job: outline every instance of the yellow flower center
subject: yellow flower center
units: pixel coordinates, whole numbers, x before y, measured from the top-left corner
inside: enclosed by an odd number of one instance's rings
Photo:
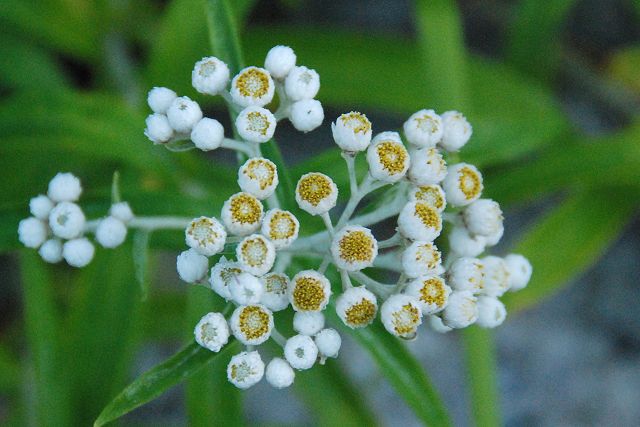
[[[260,221],[262,214],[262,206],[258,199],[251,195],[246,193],[241,193],[232,197],[230,204],[230,207],[232,219],[236,222],[248,224],[254,224]]]
[[[340,239],[339,244],[340,257],[348,262],[364,262],[369,261],[373,258],[374,246],[373,240],[368,234],[363,231],[358,230],[348,232]]]
[[[437,210],[430,206],[426,203],[422,202],[417,202],[415,208],[415,214],[421,221],[426,227],[432,228],[437,230],[441,230],[441,219],[439,214]]]
[[[382,166],[389,174],[394,175],[403,172],[406,165],[408,154],[406,150],[402,145],[392,141],[384,141],[376,145],[376,150]]]
[[[304,177],[299,181],[297,191],[301,198],[314,206],[316,206],[327,197],[331,195],[334,190],[328,177],[318,173],[311,174]]]
[[[269,77],[265,71],[252,67],[243,72],[237,79],[235,83],[237,88],[241,95],[247,97],[260,98],[268,93],[270,84]]]
[[[296,223],[289,212],[283,211],[279,211],[274,213],[269,222],[269,238],[272,240],[282,240],[290,238],[294,236],[296,229]]]
[[[231,279],[236,276],[242,273],[242,269],[235,267],[227,267],[220,270],[220,276],[225,284],[225,287]]]
[[[342,121],[343,125],[347,127],[352,129],[354,133],[360,133],[365,134],[371,130],[371,124],[367,117],[363,114],[358,112],[350,112],[340,116],[340,120]]]
[[[432,116],[425,114],[421,116],[414,119],[417,124],[417,127],[423,132],[427,132],[434,133],[438,132],[439,128],[437,123]]]
[[[246,240],[242,243],[241,252],[243,256],[243,261],[247,263],[248,265],[253,267],[260,266],[266,261],[268,250],[267,245],[263,237],[257,237],[255,238]]]
[[[481,193],[482,189],[482,183],[479,174],[472,169],[465,166],[460,169],[459,173],[459,177],[458,181],[460,190],[462,191],[466,199],[470,200],[476,197]]]
[[[247,306],[242,309],[239,316],[239,326],[240,330],[246,338],[248,340],[258,339],[262,337],[270,331],[269,324],[270,316],[265,310],[258,306]]]
[[[430,185],[428,186],[421,186],[415,194],[416,201],[417,200],[423,201],[439,210],[441,210],[444,206],[445,201],[441,191],[440,191],[438,186],[434,185]]]
[[[247,114],[247,119],[248,123],[247,130],[258,133],[262,135],[266,135],[270,125],[269,118],[264,114],[258,111],[252,111]]]
[[[284,276],[277,274],[272,274],[265,277],[264,281],[265,283],[265,288],[266,292],[280,295],[284,295],[287,291],[287,280]]]
[[[264,159],[252,159],[247,165],[247,166],[242,172],[252,180],[258,181],[261,191],[269,187],[273,184],[276,174],[276,168],[273,163]]]
[[[429,269],[433,269],[437,266],[440,261],[440,253],[432,244],[428,243],[427,244],[421,245],[416,252],[416,256],[415,258],[416,262],[423,264]]]
[[[318,311],[322,305],[326,297],[324,288],[319,280],[312,277],[303,277],[297,278],[294,284],[294,289],[292,295],[295,306],[302,310],[311,311]]]
[[[392,322],[394,329],[398,335],[404,336],[412,334],[417,326],[420,319],[420,313],[418,308],[411,304],[408,303],[399,310],[393,313],[392,314]]]
[[[427,304],[431,305],[435,305],[438,307],[443,307],[445,303],[446,293],[445,294],[444,281],[440,278],[434,277],[423,281],[423,284],[420,290],[420,300]]]
[[[371,323],[375,317],[377,309],[375,304],[371,301],[363,297],[360,302],[352,305],[346,310],[345,317],[348,324],[353,327],[363,327]]]
[[[208,77],[212,75],[216,72],[217,67],[216,62],[212,60],[208,60],[200,65],[200,67],[198,71],[198,74],[203,77]]]
[[[218,233],[214,231],[215,224],[213,220],[209,218],[203,217],[191,222],[187,231],[187,233],[191,236],[197,241],[200,246],[204,246],[208,244],[213,244],[220,237]]]

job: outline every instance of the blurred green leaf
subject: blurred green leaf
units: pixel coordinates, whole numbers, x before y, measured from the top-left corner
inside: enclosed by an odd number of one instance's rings
[[[640,45],[635,45],[621,49],[612,55],[608,64],[607,65],[607,72],[610,77],[632,89],[636,94],[640,94],[640,77],[637,72],[640,67]]]
[[[516,293],[507,293],[503,299],[509,311],[522,309],[533,305],[550,296],[569,280],[583,272],[595,262],[617,238],[624,227],[631,219],[640,203],[640,192],[632,193],[623,189],[609,188],[595,191],[586,191],[571,197],[543,218],[525,234],[512,251],[526,256],[533,266],[533,274],[528,287]]]
[[[281,208],[291,211],[293,211],[296,216],[299,211],[294,199],[295,190],[295,186],[292,179],[291,168],[285,162],[276,140],[272,139],[268,143],[262,144],[261,149],[264,156],[274,162],[278,172],[279,184],[276,190],[276,194],[281,205]]]
[[[466,69],[466,50],[464,44],[461,20],[456,2],[452,0],[418,0],[416,4],[416,23],[418,31],[419,48],[423,58],[425,91],[423,95],[429,99],[429,107],[441,111],[453,109],[466,111],[467,86]]]
[[[149,244],[150,232],[145,230],[136,230],[133,234],[133,245],[132,256],[135,273],[135,277],[140,287],[140,294],[141,300],[145,301],[147,299],[149,290],[149,281],[147,277],[148,267],[150,254],[149,253]]]
[[[140,376],[128,386],[106,406],[94,423],[95,427],[102,426],[130,412],[136,408],[156,398],[170,388],[180,383],[199,371],[205,366],[210,363],[218,356],[235,349],[233,342],[228,343],[220,353],[215,353],[203,348],[193,341],[173,356]]]
[[[464,343],[467,380],[470,391],[473,419],[477,427],[490,427],[503,425],[500,414],[500,403],[498,387],[497,368],[495,357],[495,346],[492,330],[484,329],[474,325],[461,331]]]
[[[24,297],[24,305],[25,325],[27,342],[35,374],[35,383],[32,388],[35,394],[33,399],[35,418],[39,426],[61,426],[70,425],[71,415],[70,396],[68,388],[68,382],[64,375],[62,353],[59,343],[60,335],[60,318],[55,304],[53,283],[50,279],[49,268],[32,249],[21,251],[20,265]]]
[[[199,374],[188,378],[186,388],[186,403],[188,418],[190,426],[240,426],[244,424],[242,417],[242,392],[227,380],[226,370],[232,351],[219,356],[214,363],[204,366]],[[216,295],[210,288],[202,286],[189,286],[187,290],[187,310],[185,330],[189,338],[193,338],[193,330],[198,321],[206,314],[210,312],[221,312],[227,303]]]
[[[543,79],[551,78],[559,66],[561,54],[561,39],[559,35],[562,24],[571,8],[575,4],[575,0],[521,0],[517,6],[516,17],[512,22],[509,30],[507,52],[507,60],[514,65],[521,71]]]
[[[236,18],[230,4],[227,0],[205,0],[206,6],[205,5],[209,35],[209,43],[212,49],[214,55],[226,63],[229,67],[232,75],[240,71],[244,66],[244,60],[238,35],[238,27]]]
[[[374,415],[367,406],[359,390],[350,383],[346,374],[334,361],[328,360],[326,364],[297,374],[294,385],[295,389],[309,407],[313,409],[317,425],[322,426],[375,426],[379,424]]]
[[[635,124],[615,134],[593,138],[584,137],[577,140],[561,140],[546,149],[537,157],[525,160],[508,169],[495,169],[486,174],[485,185],[488,195],[502,203],[508,204],[528,202],[547,194],[563,189],[577,187],[589,187],[600,188],[608,186],[636,186],[640,185],[640,124]]]

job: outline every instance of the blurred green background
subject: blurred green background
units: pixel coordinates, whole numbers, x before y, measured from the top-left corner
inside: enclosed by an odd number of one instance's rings
[[[203,289],[186,289],[174,273],[173,258],[182,247],[180,231],[152,234],[148,278],[137,283],[130,255],[135,236],[115,252],[99,248],[95,261],[83,271],[43,264],[34,252],[19,249],[17,222],[28,215],[28,198],[45,191],[48,180],[59,171],[70,171],[81,178],[85,190],[81,202],[89,217],[100,217],[108,210],[112,172],[119,170],[123,196],[139,214],[216,215],[223,200],[235,190],[232,155],[170,152],[154,146],[143,136],[146,91],[153,86],[167,86],[202,103],[206,115],[218,118],[230,129],[223,103],[198,95],[189,83],[193,62],[212,53],[211,37],[227,30],[213,11],[231,4],[230,21],[237,26],[246,63],[261,65],[270,46],[287,43],[297,52],[298,62],[319,71],[326,124],[310,135],[295,133],[287,123],[277,129],[280,147],[295,179],[309,169],[328,172],[343,186],[347,173],[336,170],[328,123],[342,112],[357,108],[371,116],[376,131],[399,128],[408,115],[423,107],[462,110],[474,127],[474,135],[461,158],[482,168],[487,195],[504,205],[508,217],[505,243],[499,249],[524,253],[535,267],[530,287],[507,298],[510,320],[495,334],[477,330],[437,337],[428,331],[402,355],[380,355],[365,335],[347,339],[342,360],[297,376],[294,390],[283,392],[261,387],[241,395],[225,382],[223,360],[208,364],[186,387],[178,387],[121,420],[124,425],[233,425],[238,424],[409,425],[436,420],[419,384],[412,390],[407,379],[389,377],[389,369],[412,371],[425,367],[456,425],[529,425],[640,424],[640,371],[640,309],[631,306],[639,297],[640,247],[636,217],[640,199],[640,1],[553,0],[419,1],[355,0],[347,2],[288,0],[255,1],[175,0],[5,0],[0,3],[0,195],[0,267],[2,274],[0,313],[0,422],[4,425],[90,425],[104,407],[132,379],[174,353],[188,338],[196,318],[216,305]],[[595,264],[622,235],[613,255]],[[614,397],[598,401],[597,387]],[[593,369],[608,360],[605,370]]]

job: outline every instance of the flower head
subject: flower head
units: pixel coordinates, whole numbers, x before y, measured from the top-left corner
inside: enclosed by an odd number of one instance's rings
[[[192,85],[200,93],[211,95],[215,95],[225,90],[230,78],[230,73],[227,64],[215,57],[205,57],[196,63],[192,72]]]
[[[348,289],[342,294],[338,298],[336,302],[336,311],[343,323],[351,328],[360,328],[365,327],[372,323],[375,318],[378,309],[377,300],[374,294],[369,291],[364,287],[353,287]]]
[[[416,186],[411,189],[409,195],[409,200],[422,201],[428,204],[439,212],[443,212],[446,207],[446,197],[444,191],[440,185],[434,184],[430,184],[432,185]]]
[[[442,114],[442,121],[444,129],[439,145],[446,150],[450,152],[454,152],[460,150],[469,140],[472,134],[472,128],[464,116],[460,113],[456,111],[448,111]]]
[[[258,230],[261,224],[263,217],[263,207],[261,202],[254,196],[245,192],[240,192],[233,195],[224,203],[221,214],[223,222],[230,233],[241,236],[250,234]]]
[[[271,48],[267,54],[265,61],[265,68],[270,73],[273,78],[281,80],[285,78],[294,67],[296,63],[296,55],[291,47],[278,45]]]
[[[221,223],[216,218],[203,216],[194,219],[190,222],[185,231],[185,240],[187,245],[205,256],[211,256],[216,254],[223,249],[226,241],[227,234]]]
[[[212,312],[203,316],[194,328],[194,334],[196,342],[203,347],[214,352],[219,352],[223,346],[227,344],[230,333],[229,332],[229,328],[226,320],[222,314]]]
[[[233,335],[242,343],[246,345],[258,345],[266,341],[269,337],[273,328],[273,317],[271,311],[261,305],[248,305],[246,306],[240,306],[235,309],[230,320],[230,324]]]
[[[460,163],[449,166],[447,174],[442,183],[446,196],[447,202],[454,206],[466,206],[479,198],[483,190],[482,175],[475,166],[465,163]]]
[[[176,132],[189,134],[193,128],[202,118],[203,114],[198,103],[185,96],[175,98],[168,109],[166,114],[170,125]]]
[[[292,306],[296,311],[320,311],[324,309],[328,303],[331,292],[330,282],[325,276],[313,270],[305,270],[296,274],[290,282],[289,293],[289,299]]]
[[[438,275],[443,273],[444,271],[441,265],[442,257],[440,252],[433,242],[415,241],[405,249],[402,254],[402,265],[403,271],[407,277],[414,278],[425,275]]]
[[[455,291],[450,294],[447,306],[446,306],[441,316],[445,326],[456,329],[459,328],[464,328],[474,323],[477,319],[478,315],[477,298],[469,291]]]
[[[346,226],[335,234],[331,247],[331,252],[333,260],[337,267],[349,271],[357,271],[372,266],[375,259],[378,253],[378,245],[376,240],[369,229],[359,226]]]
[[[440,212],[425,202],[417,201],[413,201],[406,204],[399,214],[398,221],[398,231],[405,237],[411,240],[418,240],[427,242],[432,241],[440,235],[442,228],[442,218]]]
[[[295,372],[291,367],[288,362],[281,358],[274,358],[267,364],[265,377],[268,383],[275,388],[280,389],[288,387],[292,384],[295,378]]]
[[[284,354],[287,361],[294,369],[303,370],[309,369],[315,364],[318,354],[318,349],[313,339],[306,335],[295,335],[287,340],[284,349]]]
[[[237,262],[229,261],[223,256],[218,263],[211,268],[209,283],[214,291],[215,292],[226,300],[230,300],[231,298],[230,286],[233,280],[239,275],[243,273],[243,270]]]
[[[425,186],[439,183],[444,179],[447,174],[447,166],[440,152],[435,148],[425,148],[411,151],[411,165],[408,171],[408,177],[410,181],[419,186]]]
[[[265,158],[259,157],[249,159],[238,169],[238,184],[243,191],[251,194],[262,200],[267,198],[273,194],[279,182],[276,165],[271,161]]]
[[[236,119],[235,124],[239,135],[246,141],[258,143],[263,143],[269,141],[274,135],[277,121],[274,115],[267,109],[257,106],[249,106],[240,112]]]
[[[307,173],[300,178],[297,184],[296,191],[296,200],[300,208],[313,215],[319,215],[327,212],[336,205],[338,194],[338,189],[336,185],[330,177],[321,173]]]
[[[264,290],[260,303],[273,311],[280,311],[288,307],[289,303],[288,289],[289,285],[289,278],[283,273],[272,272],[265,275],[260,278],[262,282]]]
[[[419,302],[413,297],[407,295],[398,294],[390,296],[382,305],[381,310],[381,320],[386,330],[390,333],[397,336],[408,339],[414,339],[417,333],[417,328],[422,322],[422,313]]]
[[[334,140],[339,147],[344,151],[351,152],[357,152],[366,150],[370,143],[372,136],[371,123],[363,113],[353,112],[342,114],[332,125],[332,131]]]
[[[274,95],[275,86],[270,74],[267,70],[254,66],[250,66],[240,71],[232,80],[230,93],[233,100],[236,104],[244,107],[253,106],[257,106],[261,107],[271,102]]]
[[[244,270],[255,275],[260,276],[265,274],[270,271],[273,266],[275,260],[276,252],[275,248],[271,242],[267,238],[260,234],[254,234],[244,238],[236,248],[236,255],[238,262],[242,265]]]
[[[267,237],[273,244],[276,249],[282,249],[288,247],[297,239],[299,231],[300,225],[299,221],[291,212],[279,209],[272,209],[266,213],[262,223],[261,233]]]
[[[404,123],[403,128],[406,137],[409,142],[417,147],[424,148],[432,148],[441,140],[444,130],[442,120],[440,116],[436,114],[434,110],[429,110],[423,109],[410,116],[408,120]]]
[[[247,352],[245,351],[232,357],[227,367],[227,375],[228,379],[232,384],[241,389],[247,389],[256,384],[261,380],[264,375],[265,366],[258,352],[256,351]]]
[[[451,288],[446,285],[442,277],[433,275],[425,275],[417,278],[410,282],[405,290],[406,294],[416,298],[420,305],[423,314],[433,314],[443,310],[447,304],[448,298],[451,293]]]
[[[367,160],[369,167],[369,172],[373,178],[385,182],[393,183],[403,178],[409,169],[410,157],[399,136],[396,132],[382,132],[375,137],[367,150]]]

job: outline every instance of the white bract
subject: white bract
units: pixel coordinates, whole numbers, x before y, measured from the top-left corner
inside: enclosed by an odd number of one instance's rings
[[[214,352],[219,352],[223,346],[227,344],[230,334],[228,325],[226,320],[222,314],[212,312],[203,316],[194,328],[194,334],[196,342],[203,347]]]
[[[61,240],[54,238],[46,241],[41,245],[38,252],[44,261],[50,263],[57,263],[63,260],[63,245]]]
[[[273,194],[279,182],[276,165],[271,161],[265,158],[259,157],[255,157],[247,160],[238,170],[238,184],[243,191],[249,193],[262,200],[267,198]]]
[[[192,129],[190,137],[195,146],[202,151],[207,151],[214,150],[220,147],[224,139],[224,128],[217,120],[204,117]]]
[[[504,258],[509,274],[509,291],[517,291],[526,287],[532,275],[532,267],[530,262],[523,256],[519,254],[509,254]]]
[[[174,131],[166,115],[157,113],[149,115],[146,119],[146,126],[144,134],[149,140],[157,144],[162,144],[170,141],[174,135]]]
[[[49,183],[47,195],[53,202],[74,202],[78,200],[81,194],[82,190],[80,181],[77,177],[70,173],[58,173]]]
[[[235,121],[235,125],[239,135],[246,141],[257,143],[263,143],[269,141],[274,135],[277,121],[274,115],[267,109],[257,106],[249,106],[242,110],[238,115]]]
[[[127,202],[118,202],[111,206],[109,211],[109,215],[121,221],[125,224],[132,220],[134,216],[133,212],[131,208]]]
[[[281,80],[286,77],[296,64],[296,55],[291,47],[278,45],[271,48],[267,54],[265,61],[265,69],[270,73],[273,78]]]
[[[415,113],[404,123],[403,128],[406,137],[409,142],[417,147],[424,148],[435,147],[442,137],[444,129],[441,117],[436,114],[434,110],[428,110],[424,109]]]
[[[177,94],[172,90],[165,87],[153,87],[148,93],[147,99],[147,103],[154,113],[165,114],[173,102],[177,98]]]
[[[359,226],[346,226],[335,234],[331,247],[331,252],[335,265],[339,268],[349,271],[357,271],[372,266],[375,259],[378,253],[378,244],[375,238],[369,229]]]
[[[64,259],[70,266],[80,268],[89,264],[94,257],[95,249],[93,244],[86,238],[78,238],[64,242],[62,254]]]
[[[281,358],[274,358],[267,364],[265,377],[268,383],[275,388],[280,389],[288,387],[292,384],[295,378],[295,372],[287,362]]]
[[[127,234],[127,227],[122,221],[110,216],[100,221],[95,233],[96,241],[105,248],[116,248],[124,242]]]
[[[321,330],[316,336],[314,340],[318,349],[320,355],[324,358],[328,357],[335,358],[337,357],[341,346],[341,338],[339,334],[336,330],[329,328]]]
[[[443,180],[447,174],[447,166],[440,152],[434,148],[423,148],[425,149],[413,150],[411,153],[411,165],[408,171],[408,177],[415,185],[422,186],[437,184]]]
[[[442,122],[444,130],[439,145],[446,150],[450,152],[454,152],[460,150],[469,140],[472,134],[472,128],[463,115],[456,111],[448,111],[442,114]]]
[[[290,108],[289,120],[296,130],[307,133],[319,127],[322,123],[324,119],[324,111],[321,103],[314,99],[303,99],[292,104]]]
[[[353,287],[348,289],[336,299],[336,312],[344,324],[352,328],[360,328],[365,327],[372,323],[376,316],[378,309],[377,300],[374,294],[364,287]]]
[[[170,125],[176,132],[181,133],[189,134],[194,126],[202,119],[203,115],[198,103],[185,96],[174,99],[167,111],[167,117]]]
[[[187,245],[205,256],[211,256],[221,251],[224,247],[226,240],[227,234],[221,223],[216,218],[203,216],[194,219],[190,222],[185,231],[185,240]]]
[[[502,324],[506,318],[506,309],[503,303],[495,297],[485,296],[479,296],[477,301],[478,313],[478,317],[476,323],[483,328],[494,328]]]
[[[196,63],[192,72],[192,85],[200,93],[211,95],[215,95],[225,90],[230,78],[230,73],[227,64],[215,57],[205,57]]]
[[[510,282],[510,275],[508,266],[504,259],[496,256],[487,256],[481,259],[484,266],[484,284],[482,292],[486,295],[496,297],[502,296],[509,288]]]
[[[410,156],[403,144],[398,133],[394,132],[383,132],[375,136],[367,150],[367,160],[369,168],[369,172],[374,179],[385,182],[392,183],[396,182],[403,178],[409,169],[410,161]]]
[[[254,351],[247,352],[245,351],[232,357],[227,367],[227,378],[232,384],[241,389],[246,389],[258,383],[264,375],[265,366],[258,352]]]
[[[49,214],[53,207],[54,207],[54,203],[47,196],[43,195],[39,195],[29,200],[29,205],[30,213],[38,219],[43,220],[48,220]]]
[[[429,316],[428,317],[428,323],[431,328],[436,332],[443,334],[451,331],[454,329],[445,325],[442,319],[439,315],[431,315]]]
[[[195,249],[191,248],[179,254],[176,261],[178,274],[181,279],[182,280],[188,283],[194,283],[199,281],[205,277],[208,269],[208,261],[207,257],[198,253]]]
[[[311,312],[307,311],[303,312],[299,311],[294,314],[293,325],[294,330],[300,334],[310,336],[314,335],[324,328],[325,318],[321,312]]]
[[[465,227],[455,226],[449,234],[449,243],[451,251],[459,256],[466,257],[475,257],[481,254],[485,250],[486,244],[486,237],[479,235],[472,236]]]
[[[49,217],[49,225],[54,235],[63,239],[72,239],[77,237],[83,233],[86,222],[85,214],[77,204],[70,202],[60,202],[51,211]]]
[[[299,101],[305,99],[311,99],[315,97],[319,90],[320,86],[320,79],[317,72],[304,66],[297,66],[291,69],[285,80],[284,86],[287,97],[293,101]]]
[[[275,85],[268,71],[262,68],[251,66],[240,71],[232,80],[230,93],[234,102],[242,107],[255,106],[261,107],[271,102],[274,95]]]
[[[315,364],[318,354],[318,348],[311,337],[304,335],[295,335],[287,340],[284,347],[284,354],[287,361],[293,369],[304,370],[309,369]]]
[[[339,147],[344,151],[351,152],[357,152],[366,150],[371,141],[372,135],[371,123],[363,113],[353,112],[342,114],[332,125],[332,132],[334,140]]]
[[[18,228],[18,233],[19,241],[28,248],[38,248],[47,240],[48,230],[46,223],[34,217],[30,217],[20,221]]]

